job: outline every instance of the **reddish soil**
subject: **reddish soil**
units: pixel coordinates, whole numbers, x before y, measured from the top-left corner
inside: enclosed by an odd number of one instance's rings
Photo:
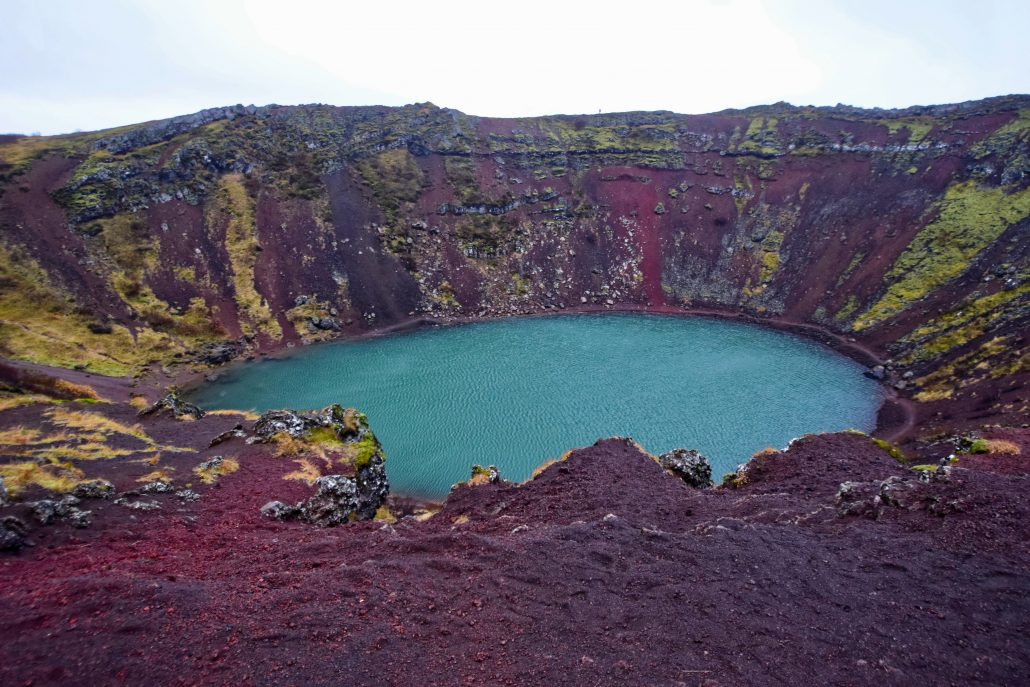
[[[440,513],[426,522],[364,523],[328,530],[264,520],[257,511],[269,498],[300,499],[307,488],[281,479],[285,462],[237,441],[218,450],[239,456],[242,468],[190,505],[159,495],[163,510],[137,514],[105,501],[93,507],[97,525],[84,531],[60,525],[34,530],[35,547],[0,558],[0,684],[26,684],[647,684],[722,685],[755,684],[1020,684],[1030,680],[1030,547],[1025,532],[1029,463],[1005,455],[1005,470],[990,470],[991,456],[963,459],[946,480],[924,483],[860,435],[827,435],[800,440],[785,453],[757,459],[741,489],[691,490],[624,440],[608,440],[578,451],[523,486],[501,484],[455,490]],[[919,498],[871,515],[838,515],[834,496],[844,480],[873,484],[900,476]],[[158,418],[144,426],[169,444],[203,440],[233,419],[209,417],[196,424]],[[1028,450],[1026,430],[1009,430],[1001,436]],[[933,504],[955,502],[955,508],[932,511]]]

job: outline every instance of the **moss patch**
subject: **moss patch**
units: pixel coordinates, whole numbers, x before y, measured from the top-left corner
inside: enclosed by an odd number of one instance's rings
[[[266,302],[255,287],[255,267],[260,246],[258,241],[252,201],[244,185],[242,174],[231,174],[223,177],[209,212],[209,226],[225,223],[225,246],[231,266],[233,286],[242,327],[247,334],[263,333],[275,339],[282,338],[282,330]]]
[[[904,311],[914,303],[960,275],[968,268],[970,261],[999,238],[1009,226],[1030,216],[1030,189],[980,187],[972,181],[951,186],[938,206],[939,214],[913,240],[895,262],[885,278],[889,285],[884,295],[854,322],[853,328],[858,331],[874,326]]]

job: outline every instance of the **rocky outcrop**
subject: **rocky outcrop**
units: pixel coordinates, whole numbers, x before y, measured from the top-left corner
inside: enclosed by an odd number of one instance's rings
[[[294,438],[302,438],[315,428],[329,428],[341,440],[355,439],[363,432],[369,432],[367,421],[363,415],[352,410],[344,410],[342,406],[335,404],[318,411],[301,412],[290,410],[273,410],[263,413],[254,424],[253,429],[254,440],[260,442],[270,441],[276,434],[285,434]]]
[[[355,520],[373,519],[389,493],[389,482],[386,474],[384,453],[378,440],[372,432],[364,415],[352,409],[345,410],[339,405],[333,405],[316,412],[298,412],[290,410],[278,410],[265,412],[254,424],[252,441],[267,443],[282,435],[320,445],[330,451],[339,449],[350,458],[353,474],[349,476],[340,474],[323,475],[314,480],[315,494],[309,498],[292,506],[279,501],[271,501],[261,508],[262,515],[276,519],[298,519],[317,526],[336,526]],[[328,441],[313,430],[330,430],[332,438]]]
[[[81,499],[109,499],[113,497],[115,493],[115,487],[110,481],[103,479],[88,479],[80,482],[72,491],[72,495]]]
[[[141,418],[150,415],[162,412],[168,412],[177,418],[185,416],[189,416],[195,419],[201,419],[204,415],[204,411],[195,405],[180,398],[178,390],[172,386],[163,397],[149,407],[143,409],[138,413]]]
[[[662,467],[679,477],[691,487],[702,489],[713,486],[711,466],[706,457],[696,450],[679,448],[660,455],[657,460]]]

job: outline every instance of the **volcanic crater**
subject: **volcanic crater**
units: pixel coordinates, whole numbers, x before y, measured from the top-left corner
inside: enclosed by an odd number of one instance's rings
[[[1027,336],[1030,307],[1030,96],[1007,96],[959,104],[891,110],[774,105],[695,116],[650,112],[507,119],[479,118],[427,103],[402,107],[232,106],[118,129],[60,137],[0,137],[0,649],[2,684],[789,684],[1019,684],[1030,681]],[[388,493],[389,462],[370,422],[346,397],[323,409],[202,412],[176,390],[219,375],[225,366],[332,339],[372,336],[431,325],[542,314],[613,311],[707,315],[783,329],[826,344],[862,363],[886,395],[874,431],[808,435],[748,457],[717,486],[708,486],[702,458],[688,451],[652,456],[630,438],[610,437],[555,457],[521,485],[506,481],[484,455],[441,504]]]

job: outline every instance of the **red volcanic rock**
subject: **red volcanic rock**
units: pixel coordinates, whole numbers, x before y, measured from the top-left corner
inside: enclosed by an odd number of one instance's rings
[[[1028,471],[1001,473],[956,465],[945,479],[923,483],[863,435],[808,436],[781,454],[758,457],[737,489],[692,489],[627,440],[611,439],[574,452],[522,486],[499,482],[455,490],[440,512],[427,521],[364,522],[331,529],[266,520],[258,511],[273,490],[282,491],[282,461],[252,447],[241,449],[239,470],[191,504],[167,505],[153,514],[104,513],[102,532],[63,530],[21,554],[0,557],[0,681],[4,684],[467,684],[957,684],[1016,684],[1030,679],[1025,620],[1030,609],[1030,551],[1025,534]],[[913,481],[923,501],[962,501],[962,508],[940,511],[887,504],[878,517],[839,516],[834,500],[841,482]]]

